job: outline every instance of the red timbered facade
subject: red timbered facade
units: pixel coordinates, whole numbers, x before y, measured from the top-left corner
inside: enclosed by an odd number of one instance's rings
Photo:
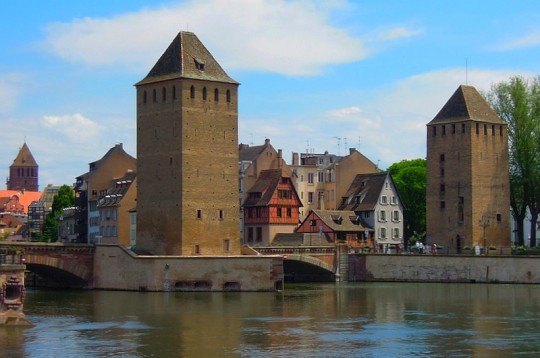
[[[299,220],[299,209],[302,205],[291,179],[281,168],[279,169],[265,170],[261,172],[257,180],[251,189],[247,192],[247,197],[243,204],[244,214],[244,243],[249,245],[260,246],[266,246],[271,244],[274,238],[277,233],[292,233],[297,228]]]

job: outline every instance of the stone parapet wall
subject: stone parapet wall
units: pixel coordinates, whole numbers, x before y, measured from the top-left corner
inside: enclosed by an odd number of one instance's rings
[[[447,256],[437,255],[433,256],[423,255],[373,255],[349,254],[348,281],[385,281],[448,282],[509,283],[521,283],[540,284],[540,258],[536,257],[516,256],[499,256],[495,257],[485,256]]]
[[[283,268],[283,258],[279,256],[184,256],[148,256],[136,255],[130,251],[114,245],[96,245],[94,268],[94,289],[134,290],[139,291],[274,291],[282,289],[284,277]]]

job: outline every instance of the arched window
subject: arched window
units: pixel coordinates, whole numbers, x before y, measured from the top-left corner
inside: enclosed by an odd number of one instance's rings
[[[178,99],[176,97],[176,88],[174,85],[172,88],[172,92],[173,100],[174,100]]]
[[[203,100],[207,100],[207,91],[206,87],[203,87],[202,96],[203,96]]]
[[[153,102],[156,102],[157,100],[157,98],[156,89],[153,89]]]
[[[147,93],[145,90],[143,93],[143,103],[146,104],[147,102]]]
[[[214,100],[215,102],[219,102],[219,90],[216,88],[214,91]]]
[[[229,104],[231,101],[231,95],[230,90],[227,90],[226,93],[226,100]]]
[[[191,86],[190,91],[190,98],[193,99],[195,98],[195,90],[194,86]]]
[[[165,102],[166,100],[166,89],[164,86],[162,89],[162,101]]]

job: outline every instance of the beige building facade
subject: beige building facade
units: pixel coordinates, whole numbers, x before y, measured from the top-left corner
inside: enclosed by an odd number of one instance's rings
[[[377,165],[372,162],[366,157],[354,148],[350,148],[347,156],[342,157],[331,154],[327,152],[321,154],[307,153],[302,153],[299,157],[298,153],[293,153],[291,168],[293,178],[295,178],[295,186],[303,205],[300,209],[300,219],[303,220],[311,210],[336,210],[341,203],[341,199],[346,193],[357,174],[366,174],[379,172]]]
[[[465,247],[485,249],[492,247],[510,247],[510,222],[508,144],[507,126],[496,114],[474,87],[461,85],[432,121],[427,124],[427,240],[443,245],[450,253],[461,252]]]

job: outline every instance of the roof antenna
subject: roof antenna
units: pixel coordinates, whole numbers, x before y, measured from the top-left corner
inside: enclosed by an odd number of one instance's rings
[[[466,85],[468,85],[468,59],[466,56]]]

